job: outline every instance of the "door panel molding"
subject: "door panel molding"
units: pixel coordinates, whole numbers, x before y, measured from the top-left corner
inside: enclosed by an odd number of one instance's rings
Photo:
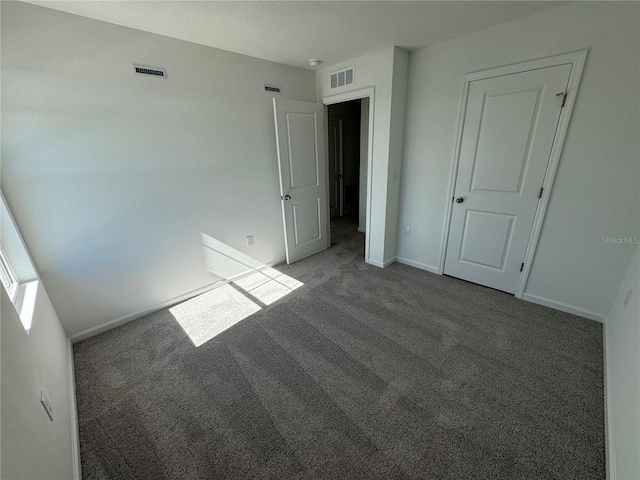
[[[520,193],[520,188],[530,156],[531,150],[531,140],[533,136],[539,113],[540,102],[542,95],[542,86],[537,88],[519,89],[509,92],[503,92],[497,95],[486,95],[484,100],[483,109],[481,113],[480,124],[478,128],[478,136],[483,128],[483,123],[488,115],[488,100],[492,98],[505,97],[508,95],[536,92],[535,102],[532,109],[527,130],[527,140],[525,150],[521,153],[522,161],[519,167],[515,189],[509,190],[503,190],[487,188],[479,188],[475,186],[477,182],[476,174],[481,171],[479,167],[483,164],[482,159],[487,157],[485,150],[487,148],[483,142],[476,142],[476,150],[473,161],[471,170],[469,192],[490,192],[494,193],[498,192],[510,194],[516,194]]]
[[[291,188],[298,188],[310,186],[319,186],[319,159],[317,153],[317,148],[313,153],[313,159],[310,163],[313,167],[311,171],[303,172],[299,183],[296,173],[300,169],[294,168],[294,157],[298,157],[303,152],[298,152],[296,147],[297,142],[292,138],[292,132],[294,137],[299,135],[303,135],[309,131],[308,125],[305,133],[302,123],[308,121],[312,122],[311,130],[314,134],[313,141],[316,146],[318,142],[317,133],[317,124],[316,115],[312,113],[300,112],[293,112],[285,111],[286,117],[286,129],[288,146],[287,157],[289,165],[290,185]]]
[[[462,235],[462,239],[457,257],[459,261],[479,265],[493,270],[504,271],[505,262],[512,236],[513,227],[515,216],[513,215],[498,213],[491,213],[482,211],[468,210],[465,213],[465,217]],[[500,233],[501,230],[505,230],[502,236],[504,240],[501,251],[499,255],[499,262],[489,262],[486,254],[488,253],[485,248],[485,259],[475,258],[465,255],[467,242],[467,235],[473,234],[472,227],[474,213],[477,216],[490,216],[494,217],[494,233]],[[501,235],[497,235],[497,241]],[[492,239],[486,239],[488,243]]]
[[[455,147],[450,169],[448,192],[448,198],[445,211],[445,223],[442,234],[440,260],[437,273],[443,274],[452,216],[454,195],[462,144],[464,122],[468,103],[470,84],[475,81],[487,79],[551,67],[570,64],[571,70],[567,86],[565,104],[561,111],[542,186],[543,191],[536,210],[531,231],[524,255],[524,267],[518,278],[514,296],[522,299],[542,228],[545,213],[548,206],[551,190],[556,173],[578,90],[588,50],[588,49],[577,51],[469,73],[463,79],[462,91],[459,108]]]

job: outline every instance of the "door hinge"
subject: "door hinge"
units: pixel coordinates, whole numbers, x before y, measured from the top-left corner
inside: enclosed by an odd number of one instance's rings
[[[563,98],[561,108],[562,108],[565,106],[568,94],[568,92],[564,91],[566,92],[561,92],[555,95],[558,96],[562,96]]]
[[[522,263],[520,268],[520,272],[522,272],[525,264],[523,263]]]
[[[539,200],[541,198],[543,193],[544,187],[541,187],[539,193],[539,198],[538,196]]]

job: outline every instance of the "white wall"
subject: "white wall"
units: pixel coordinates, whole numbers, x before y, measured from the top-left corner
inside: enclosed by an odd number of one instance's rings
[[[640,317],[640,247],[636,247],[635,253],[617,293],[613,306],[606,320],[605,333],[607,360],[607,390],[609,469],[611,480],[619,479],[626,480],[640,478]]]
[[[397,254],[398,220],[399,222],[401,173],[403,152],[403,145],[405,122],[408,74],[409,62],[409,52],[395,47],[394,52],[392,87],[392,94],[389,155],[387,193],[387,209],[385,235],[385,263],[395,259]]]
[[[25,331],[18,315],[4,289],[0,285],[1,305],[0,339],[1,354],[1,417],[2,433],[0,478],[33,480],[48,479],[73,479],[75,457],[72,452],[72,435],[76,434],[72,426],[70,384],[71,359],[69,342],[44,288],[39,284],[33,318],[29,332]],[[46,391],[53,406],[54,417],[52,422],[39,402],[41,388]]]
[[[612,303],[619,280],[623,275],[633,252],[633,246],[615,246],[603,244],[602,237],[639,235],[639,111],[640,3],[576,2],[411,53],[402,182],[400,227],[411,227],[410,238],[399,237],[398,255],[425,269],[437,270],[440,263],[446,204],[450,199],[447,191],[454,154],[454,147],[464,74],[471,72],[586,48],[590,49],[534,261],[525,293],[531,299],[543,299],[558,307],[568,307],[591,317],[604,317]]]
[[[70,336],[95,326],[154,308],[217,280],[205,269],[201,232],[217,239],[267,264],[285,258],[271,96],[262,89],[265,83],[283,86],[283,97],[309,101],[315,100],[315,73],[18,2],[2,2],[2,188],[65,330]],[[168,79],[147,78],[133,74],[133,63],[167,68]],[[255,247],[246,247],[245,236],[254,235]]]
[[[402,95],[404,86],[402,70],[407,68],[407,52],[397,47],[390,47],[383,50],[338,64],[326,66],[316,71],[316,85],[318,102],[325,97],[374,86],[374,101],[372,106],[374,130],[373,135],[371,182],[370,214],[371,222],[367,233],[369,245],[369,255],[368,262],[378,266],[382,266],[391,262],[395,257],[395,251],[388,243],[390,238],[396,236],[397,217],[399,204],[393,194],[393,188],[387,184],[392,180],[389,176],[390,168],[401,165],[401,158],[397,154],[403,150],[395,125],[392,128],[392,115],[396,121],[404,107],[405,99]],[[330,89],[330,73],[348,66],[355,66],[355,81],[353,85],[334,89]]]

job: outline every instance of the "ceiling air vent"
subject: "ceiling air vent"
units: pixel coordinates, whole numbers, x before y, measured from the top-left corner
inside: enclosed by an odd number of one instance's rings
[[[348,68],[335,72],[331,73],[330,75],[331,89],[342,87],[354,84],[354,67],[348,67]]]
[[[281,94],[282,92],[282,88],[278,86],[270,85],[265,84],[264,87],[265,91],[273,93],[276,93]]]
[[[161,78],[165,78],[167,77],[165,69],[138,65],[134,65],[134,70],[136,74],[140,75],[151,76]]]

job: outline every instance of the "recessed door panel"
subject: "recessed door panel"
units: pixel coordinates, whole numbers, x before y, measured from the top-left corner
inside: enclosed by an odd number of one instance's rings
[[[485,191],[511,193],[519,193],[522,180],[530,151],[530,142],[536,122],[541,88],[521,90],[485,95],[483,109],[479,127],[479,138],[473,168],[470,191]]]
[[[291,187],[296,188],[317,185],[319,180],[319,170],[316,145],[319,142],[316,134],[317,129],[316,122],[316,115],[312,113],[286,112],[289,170]],[[314,148],[309,148],[312,144]]]
[[[295,245],[298,246],[320,239],[321,231],[320,201],[316,199],[302,203],[293,204],[293,215],[295,234]]]
[[[506,256],[509,246],[514,216],[487,212],[467,210],[466,219],[463,230],[459,260],[464,262],[498,270],[503,270]]]

